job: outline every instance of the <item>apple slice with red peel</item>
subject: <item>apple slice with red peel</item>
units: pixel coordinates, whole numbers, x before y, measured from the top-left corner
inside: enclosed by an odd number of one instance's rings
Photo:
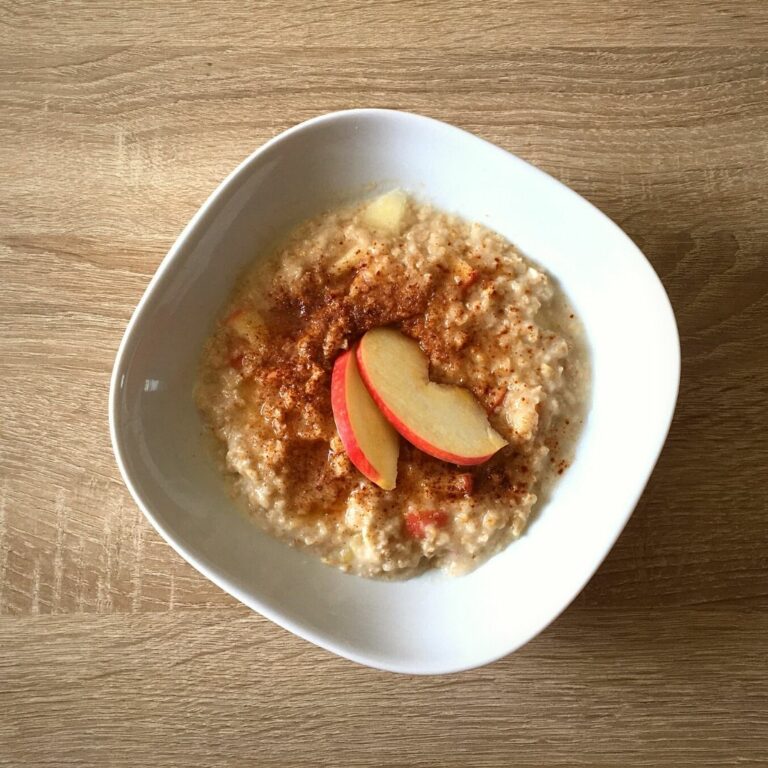
[[[398,432],[419,449],[439,459],[459,465],[474,465],[485,462],[507,443],[491,426],[481,405],[467,389],[431,382],[428,377],[428,359],[416,342],[391,327],[372,329],[364,335],[357,348],[357,360],[362,378],[378,407]]]
[[[361,473],[385,491],[395,488],[399,450],[399,436],[378,408],[360,377],[354,349],[350,349],[336,359],[332,373],[331,400],[333,415],[341,441],[350,460]]]

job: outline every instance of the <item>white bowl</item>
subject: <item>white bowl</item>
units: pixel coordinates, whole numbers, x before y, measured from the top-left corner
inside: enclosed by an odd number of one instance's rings
[[[673,314],[662,284],[641,252],[616,225],[584,199],[544,173],[503,150],[455,127],[413,114],[383,110],[353,110],[321,116],[290,129],[261,147],[229,175],[191,220],[165,258],[132,317],[116,358],[110,393],[110,422],[114,451],[127,486],[154,528],[195,568],[246,605],[307,640],[359,663],[403,673],[444,673],[480,666],[510,653],[535,636],[568,605],[599,566],[631,515],[656,461],[671,422],[679,381],[679,342]],[[434,572],[403,582],[378,582],[347,575],[264,534],[235,507],[201,439],[202,426],[191,396],[201,347],[239,272],[287,227],[330,206],[372,190],[401,187],[442,208],[498,230],[559,280],[584,321],[591,349],[593,372],[592,406],[574,462],[523,537],[470,575],[454,579]]]

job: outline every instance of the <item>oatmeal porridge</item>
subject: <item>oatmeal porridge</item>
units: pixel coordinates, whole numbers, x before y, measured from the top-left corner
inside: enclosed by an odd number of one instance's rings
[[[409,576],[431,566],[456,574],[470,570],[520,536],[547,488],[565,471],[584,418],[588,390],[589,366],[580,322],[553,280],[496,233],[416,202],[397,190],[371,202],[331,212],[298,227],[269,259],[263,259],[240,280],[203,353],[195,399],[217,442],[234,493],[245,498],[255,521],[277,537],[310,549],[332,566],[370,577]]]

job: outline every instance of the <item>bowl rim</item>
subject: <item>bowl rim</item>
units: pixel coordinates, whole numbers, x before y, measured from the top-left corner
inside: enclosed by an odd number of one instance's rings
[[[679,393],[681,366],[681,353],[679,333],[672,305],[661,280],[648,259],[621,227],[592,203],[567,185],[509,151],[464,129],[434,118],[403,110],[375,108],[355,108],[335,111],[315,116],[286,129],[255,149],[220,182],[186,224],[163,258],[149,282],[130,318],[118,347],[110,379],[108,406],[110,438],[117,465],[123,480],[137,506],[165,542],[190,565],[222,590],[261,615],[297,636],[325,650],[361,665],[395,673],[416,675],[449,674],[485,666],[511,654],[537,636],[566,610],[603,563],[630,519],[655,468],[671,427]],[[151,502],[145,499],[134,484],[125,459],[124,437],[118,416],[119,408],[120,381],[134,343],[134,330],[139,325],[157,285],[177,259],[179,254],[200,226],[208,219],[214,218],[236,188],[235,181],[246,174],[252,165],[273,146],[296,134],[328,122],[345,119],[376,116],[399,118],[438,125],[441,129],[460,134],[463,141],[478,142],[498,153],[507,162],[513,160],[586,203],[605,224],[615,229],[632,245],[636,255],[643,259],[660,289],[658,310],[664,312],[669,332],[672,357],[668,373],[671,395],[666,403],[665,426],[659,433],[658,444],[640,488],[617,521],[616,527],[592,568],[585,570],[583,578],[572,589],[569,597],[557,612],[536,623],[524,636],[503,652],[476,659],[469,663],[435,665],[428,668],[421,664],[386,662],[332,641],[263,604],[259,599],[239,588],[176,540],[175,535],[153,514]]]

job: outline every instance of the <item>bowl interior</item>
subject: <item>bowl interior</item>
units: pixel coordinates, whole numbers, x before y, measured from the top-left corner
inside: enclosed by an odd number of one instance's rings
[[[600,563],[625,524],[649,476],[667,432],[677,393],[679,350],[674,318],[660,282],[639,250],[610,220],[573,192],[523,161],[454,127],[414,115],[376,110],[361,110],[325,116],[291,130],[266,145],[232,173],[185,229],[153,280],[128,329],[115,367],[111,405],[113,441],[127,483],[154,525],[187,560],[240,600],[304,637],[355,660],[388,669],[411,672],[442,672],[474,666],[510,652],[536,634],[569,603]],[[432,573],[405,582],[383,583],[347,576],[262,534],[233,504],[201,438],[202,426],[191,396],[201,346],[240,272],[292,224],[350,198],[396,186],[500,232],[558,279],[584,321],[591,349],[593,370],[592,408],[573,464],[528,532],[508,549],[468,576],[453,579]]]

